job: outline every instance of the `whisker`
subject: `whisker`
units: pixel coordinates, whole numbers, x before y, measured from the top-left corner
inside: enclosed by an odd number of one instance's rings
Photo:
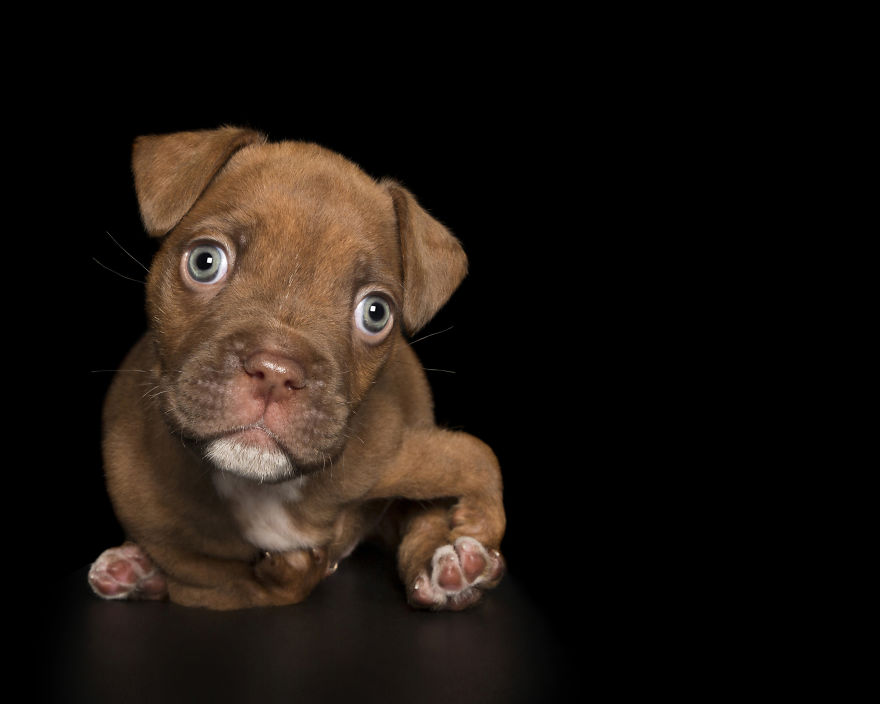
[[[413,345],[421,341],[440,334],[447,332],[455,327],[450,325],[447,329],[435,332],[429,334],[409,342],[409,345]]]
[[[149,274],[149,269],[137,259],[116,240],[109,232],[110,231],[105,231],[114,243],[134,261],[140,266]]]
[[[154,385],[145,392],[144,393],[141,398],[144,398],[153,391],[157,390],[157,389],[161,388],[161,385]]]
[[[421,368],[426,371],[430,371],[441,372],[452,374],[456,374],[456,372],[452,370],[443,369],[435,368],[431,368],[422,366]],[[414,361],[410,362],[406,360],[401,360],[407,363],[411,363],[417,366],[421,366],[418,361]],[[373,383],[376,384],[375,380]]]
[[[144,285],[147,283],[145,281],[132,278],[124,275],[116,271],[105,265],[98,260],[94,257],[91,258],[95,261],[98,265],[122,278]]]
[[[97,369],[95,370],[90,370],[90,373],[112,373],[121,372],[144,373],[150,373],[150,370],[134,369]]]

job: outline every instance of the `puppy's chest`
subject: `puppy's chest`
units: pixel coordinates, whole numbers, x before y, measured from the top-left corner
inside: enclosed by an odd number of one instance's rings
[[[301,513],[295,509],[302,504],[304,487],[309,477],[303,477],[276,484],[260,484],[223,472],[214,474],[213,481],[218,492],[228,503],[245,539],[262,550],[281,552],[316,547],[326,542],[323,532],[295,515]]]

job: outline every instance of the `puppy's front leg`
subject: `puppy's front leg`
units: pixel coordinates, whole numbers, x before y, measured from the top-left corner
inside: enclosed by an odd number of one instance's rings
[[[416,504],[401,524],[402,539],[398,548],[398,569],[406,586],[409,602],[416,606],[437,609],[463,609],[475,603],[485,589],[494,587],[503,575],[505,564],[498,549],[505,529],[501,476],[496,456],[487,445],[470,434],[434,429],[408,429],[398,454],[372,491],[370,498],[397,497],[424,501],[445,498],[452,499],[451,509],[448,502],[420,507]]]
[[[297,603],[305,599],[314,588],[329,571],[326,551],[322,549],[301,550],[282,553],[263,553],[254,560],[222,559],[201,554],[173,552],[156,545],[149,549],[130,541],[118,547],[106,550],[90,568],[89,583],[96,594],[106,599],[160,599],[169,598],[176,603],[222,610]]]
[[[169,595],[174,602],[186,605],[206,606],[215,609],[233,609],[294,604],[303,601],[328,573],[326,551],[315,549],[276,553],[263,553],[252,563],[189,557],[187,569],[198,568],[198,573],[184,579],[168,577]]]

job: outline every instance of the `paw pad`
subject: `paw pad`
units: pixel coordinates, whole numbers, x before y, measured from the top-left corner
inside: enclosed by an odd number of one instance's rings
[[[434,609],[446,609],[459,610],[472,605],[478,601],[483,589],[495,586],[503,574],[504,568],[503,558],[497,550],[489,551],[476,539],[469,537],[460,537],[452,544],[443,545],[437,548],[432,556],[430,569],[422,571],[417,577],[410,592],[410,599],[415,605]]]
[[[92,565],[88,575],[88,582],[94,592],[99,596],[106,599],[164,599],[167,595],[167,585],[164,576],[153,564],[148,556],[135,543],[126,543],[121,546],[104,551]]]

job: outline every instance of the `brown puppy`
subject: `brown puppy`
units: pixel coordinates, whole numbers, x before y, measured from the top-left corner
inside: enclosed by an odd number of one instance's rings
[[[135,184],[146,232],[163,240],[147,279],[148,332],[133,348],[113,381],[104,410],[104,456],[108,491],[129,542],[104,552],[90,569],[89,582],[105,598],[169,598],[176,603],[222,609],[300,602],[373,529],[395,537],[399,570],[411,605],[454,610],[473,604],[504,572],[498,548],[505,528],[500,471],[492,450],[472,436],[436,428],[425,374],[403,335],[419,330],[446,301],[466,274],[466,259],[458,241],[397,183],[373,180],[342,157],[310,143],[269,143],[259,132],[230,128],[138,138],[132,155]]]

